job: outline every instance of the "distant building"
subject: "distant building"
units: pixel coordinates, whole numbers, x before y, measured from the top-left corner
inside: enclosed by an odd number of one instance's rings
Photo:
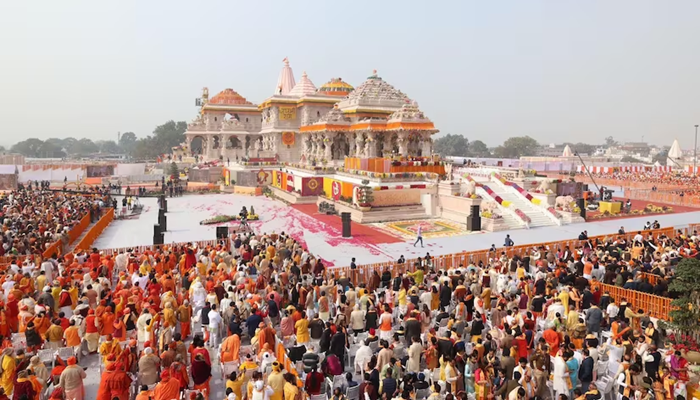
[[[1,155],[0,156],[0,165],[24,165],[26,161],[24,156],[20,154],[3,154]]]
[[[627,142],[617,147],[620,150],[629,154],[649,155],[650,148],[648,144],[644,142]]]

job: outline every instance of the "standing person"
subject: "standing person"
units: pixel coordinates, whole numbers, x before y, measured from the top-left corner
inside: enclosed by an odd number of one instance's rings
[[[414,248],[419,241],[420,243],[422,248],[423,246],[422,230],[422,226],[420,224],[418,227],[417,233],[417,238],[415,242],[414,243]]]
[[[77,361],[75,357],[70,357],[67,361],[67,366],[60,375],[59,384],[65,393],[67,399],[83,400],[85,394],[83,381],[86,377],[86,373],[81,367],[77,365]]]

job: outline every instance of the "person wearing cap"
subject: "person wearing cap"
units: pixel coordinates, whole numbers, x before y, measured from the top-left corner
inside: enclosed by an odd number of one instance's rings
[[[150,346],[144,349],[143,356],[138,360],[139,379],[141,383],[147,385],[151,385],[157,382],[160,363],[159,357],[153,354],[153,350]]]
[[[284,392],[285,381],[284,376],[281,371],[282,371],[282,365],[276,361],[272,363],[272,371],[268,377],[267,382],[270,387],[273,391],[273,393],[270,397],[270,400],[283,400]]]
[[[82,400],[85,395],[83,379],[86,379],[86,372],[78,365],[75,357],[70,357],[67,361],[67,365],[61,374],[59,380],[59,385],[66,394],[66,399],[71,399]]]

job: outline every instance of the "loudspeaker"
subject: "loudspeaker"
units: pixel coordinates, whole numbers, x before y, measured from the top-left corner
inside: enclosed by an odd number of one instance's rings
[[[228,226],[219,226],[217,227],[216,228],[216,238],[219,239],[224,239],[228,238]]]
[[[478,205],[472,205],[470,215],[477,215],[477,217],[480,213],[480,206]]]
[[[576,200],[577,207],[579,207],[580,211],[580,216],[585,219],[586,218],[586,214],[585,199],[581,198],[580,198]]]
[[[164,244],[164,234],[161,230],[161,228],[159,224],[154,224],[154,229],[153,244],[156,245],[160,245]]]
[[[477,213],[478,214],[473,214],[467,217],[467,230],[470,231],[480,231],[481,229],[481,218],[479,214]],[[477,207],[478,209],[478,206],[474,206]]]
[[[165,212],[166,211],[161,208],[160,210],[159,208],[158,219],[158,223],[160,227],[161,232],[166,232],[167,230],[167,222]]]
[[[342,228],[342,237],[351,237],[351,214],[348,212],[342,212],[341,214]]]

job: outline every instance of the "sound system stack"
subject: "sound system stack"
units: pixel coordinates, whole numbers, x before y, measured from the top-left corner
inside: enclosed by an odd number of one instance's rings
[[[226,226],[217,226],[216,229],[216,239],[227,239],[228,237],[228,227]]]
[[[471,208],[471,212],[467,219],[467,231],[481,231],[481,224],[480,209],[479,205],[472,205]]]
[[[158,223],[162,232],[166,232],[167,230],[167,221],[165,213],[165,210],[161,208],[158,213]]]
[[[164,243],[164,232],[161,231],[161,228],[159,224],[154,224],[154,228],[153,245],[163,245]]]
[[[585,219],[586,219],[586,212],[585,199],[581,198],[580,198],[576,200],[577,206],[580,210],[580,216]]]
[[[348,238],[352,236],[351,233],[351,213],[347,212],[342,212],[341,214],[342,228],[342,237]]]

